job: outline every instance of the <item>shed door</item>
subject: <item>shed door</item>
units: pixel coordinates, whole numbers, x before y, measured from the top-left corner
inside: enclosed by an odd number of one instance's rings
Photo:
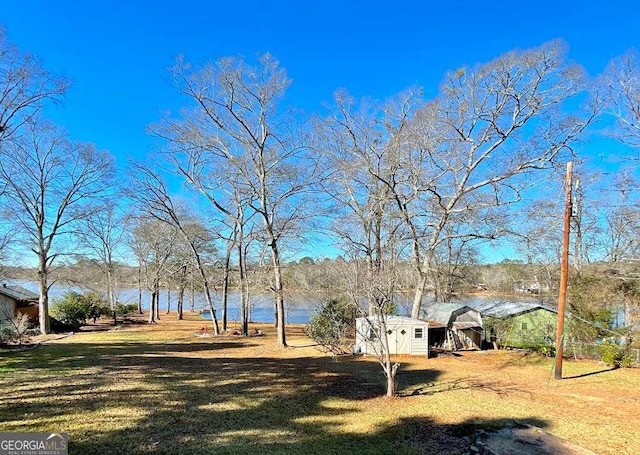
[[[406,327],[400,327],[395,330],[396,336],[396,354],[410,354],[411,338],[411,332],[410,328]]]

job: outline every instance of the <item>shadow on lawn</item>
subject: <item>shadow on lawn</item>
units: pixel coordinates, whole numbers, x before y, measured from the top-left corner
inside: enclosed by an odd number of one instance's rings
[[[616,370],[616,368],[614,367],[610,367],[612,368],[609,368],[592,372],[585,373],[571,376],[566,376],[562,378],[563,380],[570,379],[574,379],[586,377],[605,373],[610,372]]]
[[[385,381],[376,362],[307,357],[301,358],[233,357],[236,348],[249,346],[248,341],[177,344],[114,343],[110,344],[60,344],[16,356],[14,367],[27,371],[1,386],[7,392],[0,400],[0,423],[3,431],[69,431],[64,428],[50,428],[70,419],[97,419],[91,424],[80,425],[81,430],[70,433],[70,454],[129,454],[162,453],[170,454],[359,453],[460,453],[469,442],[460,437],[471,435],[476,428],[502,427],[506,421],[498,420],[466,422],[460,425],[440,425],[427,418],[406,418],[391,426],[374,427],[364,435],[342,426],[345,420],[357,421],[359,409],[349,402],[382,397]],[[400,386],[405,387],[436,381],[439,371],[408,371],[402,374]],[[217,351],[226,349],[225,356],[215,357]],[[545,422],[530,421],[538,426],[546,426]]]

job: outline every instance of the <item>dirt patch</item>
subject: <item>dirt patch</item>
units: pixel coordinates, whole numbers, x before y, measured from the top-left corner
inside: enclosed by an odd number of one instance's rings
[[[593,452],[535,426],[515,422],[500,430],[492,432],[480,430],[476,433],[475,439],[469,448],[469,454],[494,455],[510,455],[514,454],[523,455],[596,455]]]

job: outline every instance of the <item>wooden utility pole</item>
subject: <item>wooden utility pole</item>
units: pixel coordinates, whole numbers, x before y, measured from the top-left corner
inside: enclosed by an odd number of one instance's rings
[[[567,162],[566,181],[565,212],[564,221],[563,244],[561,263],[561,272],[559,289],[557,322],[556,343],[555,379],[562,379],[564,331],[564,321],[568,276],[570,232],[570,226],[572,210],[572,198],[573,166],[572,162]]]

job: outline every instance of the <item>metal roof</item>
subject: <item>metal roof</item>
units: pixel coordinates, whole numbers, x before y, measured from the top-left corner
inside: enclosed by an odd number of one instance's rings
[[[12,298],[18,301],[36,301],[39,299],[39,295],[32,292],[27,289],[20,286],[14,285],[8,285],[4,282],[0,287],[0,294],[2,294]]]
[[[436,322],[441,325],[448,326],[452,318],[452,315],[459,315],[469,311],[477,311],[476,309],[469,306],[465,303],[433,303],[423,307],[423,315],[425,319]]]
[[[531,302],[517,301],[484,301],[482,302],[471,302],[468,304],[482,314],[480,315],[498,318],[503,318],[513,316],[532,311],[537,309],[541,309],[555,313],[557,313],[557,310],[545,305]]]

